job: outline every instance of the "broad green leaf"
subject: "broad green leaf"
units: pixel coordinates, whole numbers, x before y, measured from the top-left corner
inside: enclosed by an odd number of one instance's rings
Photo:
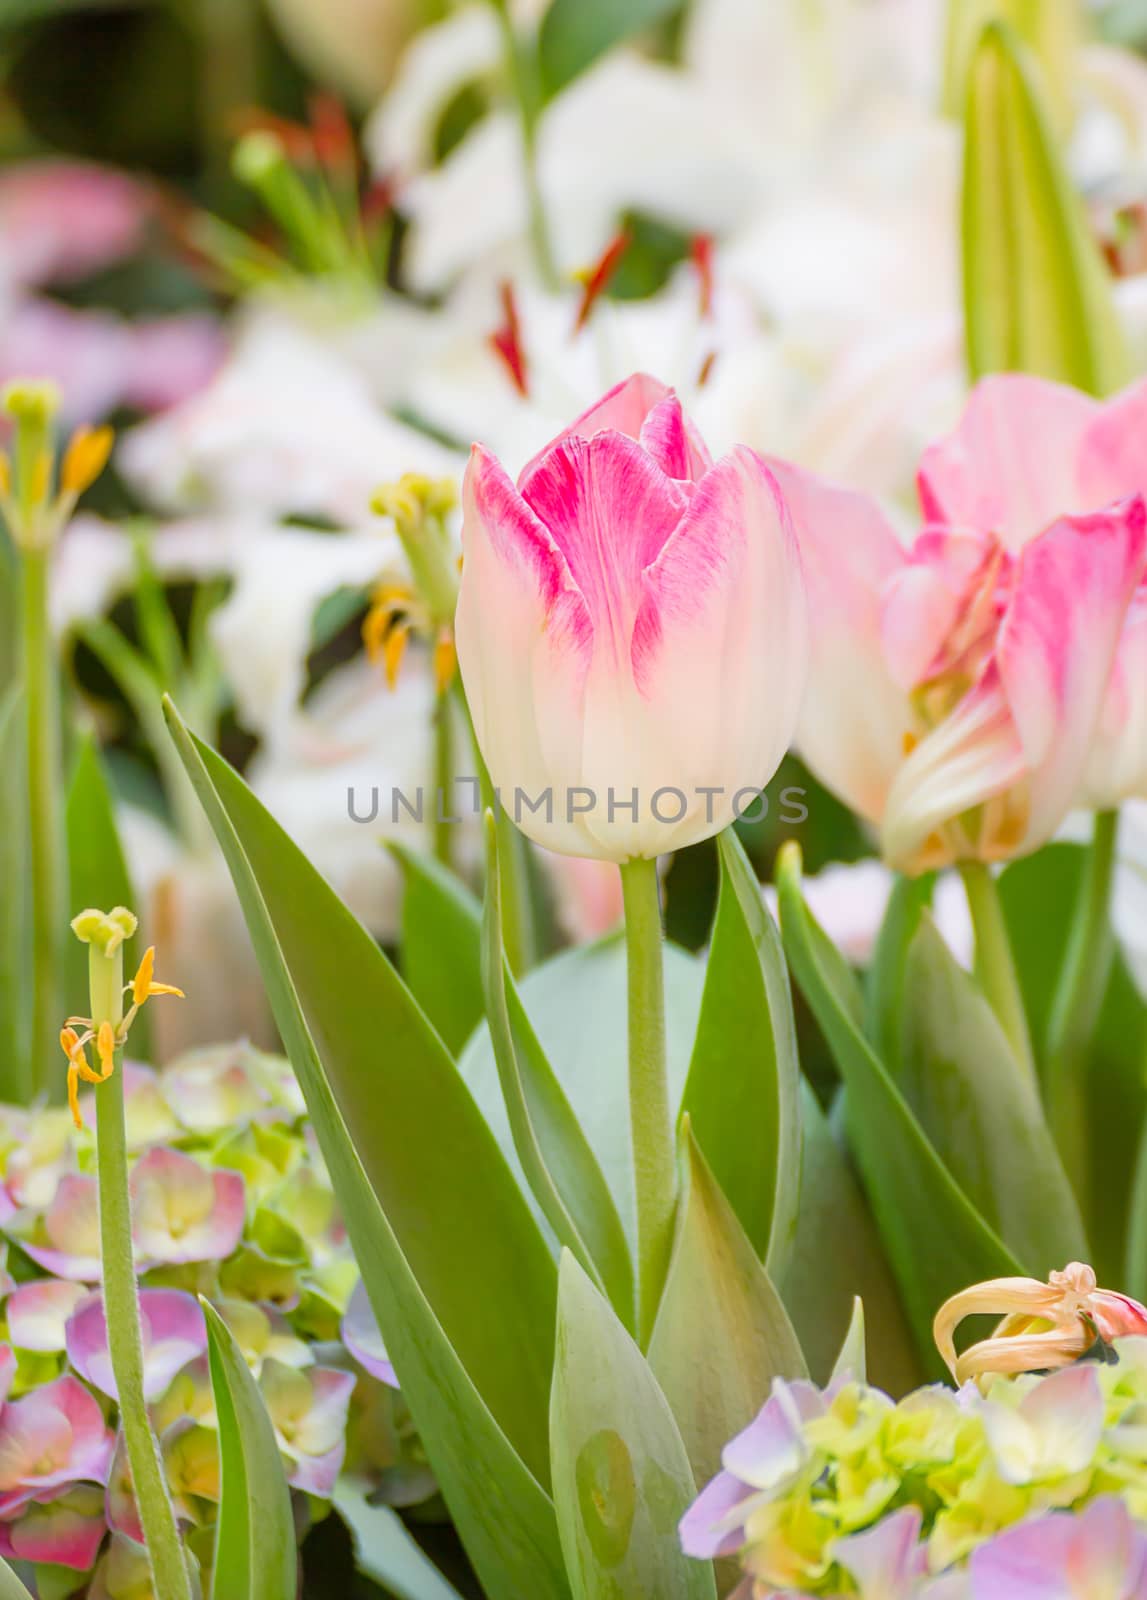
[[[1127,359],[1107,273],[1058,150],[1045,105],[1037,66],[1013,30],[994,22],[982,32],[968,74],[962,214],[964,301],[968,364],[972,379],[997,371],[1021,371],[1068,383],[1099,395],[1117,389],[1127,376]]]
[[[783,1269],[795,1233],[800,1160],[799,1069],[790,991],[782,948],[756,876],[734,831],[728,828],[719,836],[720,886],[698,1029],[681,1108],[692,1120],[694,1134],[715,1177],[758,1254],[774,1274]]]
[[[650,1342],[647,1360],[677,1420],[697,1484],[705,1484],[718,1471],[723,1445],[751,1421],[769,1395],[773,1377],[807,1377],[807,1369],[796,1334],[770,1277],[699,1148],[686,1114],[679,1132],[680,1189],[675,1234],[666,1284]]]
[[[915,879],[899,875],[895,878],[866,977],[864,1030],[875,1051],[894,1077],[899,1075],[900,1021],[905,1001],[906,956],[908,947],[919,925],[922,913],[931,901],[933,875],[927,874]]]
[[[928,913],[924,913],[906,952],[898,1084],[931,1142],[980,1214],[1034,1276],[1043,1278],[1070,1260],[1089,1258],[1087,1243],[1078,1207],[1032,1082],[1015,1068],[1013,1054],[993,1009],[970,975],[956,962]]]
[[[88,735],[79,744],[67,793],[65,813],[69,874],[68,920],[89,906],[110,909],[121,904],[140,914],[116,824],[113,799],[95,741]],[[87,1013],[88,963],[86,947],[70,938],[66,947],[66,997],[69,1010]],[[132,1027],[132,1055],[148,1060],[148,1012],[145,1007]],[[125,946],[125,969],[131,976],[143,950],[143,936],[139,933]]]
[[[489,812],[485,819],[486,847],[486,898],[482,932],[482,975],[494,1052],[515,1148],[530,1188],[560,1244],[567,1247],[606,1295],[626,1326],[634,1325],[634,1273],[629,1248],[611,1194],[594,1155],[522,1007],[506,962],[502,939],[500,880],[495,819]]]
[[[1092,1261],[1102,1283],[1121,1285],[1129,1246],[1128,1227],[1134,1216],[1129,1197],[1143,1130],[1147,1124],[1147,1008],[1117,947],[1088,1061],[1085,1089],[1089,1143],[1084,1214]],[[1037,1058],[1041,1058],[1071,928],[1065,909],[1078,906],[1086,850],[1077,844],[1057,843],[1006,867],[999,879],[1000,895]]]
[[[790,1264],[778,1284],[815,1382],[828,1383],[839,1351],[847,1337],[855,1296],[863,1298],[870,1334],[869,1379],[894,1396],[904,1395],[924,1380],[897,1284],[864,1192],[811,1091],[804,1084],[802,1112],[803,1146],[797,1238]]]
[[[24,747],[23,699],[18,685],[13,683],[0,699],[0,893],[4,897],[0,906],[0,1099],[21,1104],[29,1098],[28,1023],[30,996],[28,985],[29,924],[28,885],[25,850]]]
[[[0,1557],[0,1600],[29,1600],[29,1591],[20,1580],[9,1564]]]
[[[333,1502],[354,1536],[357,1568],[384,1586],[386,1593],[398,1600],[461,1600],[457,1592],[422,1551],[396,1511],[387,1506],[370,1504],[363,1489],[343,1476],[336,1486]]]
[[[207,1300],[200,1297],[207,1327],[210,1373],[218,1426],[221,1466],[221,1489],[210,1600],[284,1600],[294,1593],[297,1582],[297,1552],[291,1498],[274,1430],[254,1377],[230,1329]]]
[[[189,733],[168,702],[171,731],[231,870],[262,969],[279,1030],[299,1079],[374,1310],[432,1467],[470,1559],[494,1600],[530,1593],[540,1600],[565,1600],[568,1595],[548,1482],[548,1459],[532,1472],[538,1365],[551,1369],[552,1338],[537,1319],[557,1301],[554,1266],[468,1097],[445,1069],[446,1055],[372,942],[228,766]],[[476,1316],[474,1307],[495,1305],[501,1315]]]
[[[673,1596],[673,1600],[716,1600],[711,1564],[691,1560],[681,1552],[676,1526],[697,1493],[685,1448],[667,1400],[639,1349],[569,1252],[563,1252],[559,1276],[557,1341],[551,1411],[552,1478],[562,1546],[575,1600],[619,1600],[623,1597]]]
[[[543,98],[552,97],[609,50],[636,34],[666,19],[683,8],[685,0],[552,0],[541,22],[538,43],[539,63]]]
[[[484,1015],[480,957],[481,904],[454,873],[430,856],[395,843],[390,847],[404,874],[401,944],[401,977],[455,1058]]]
[[[977,44],[986,25],[996,19],[1008,23],[1038,61],[1046,81],[1057,127],[1065,137],[1069,133],[1074,110],[1075,58],[1080,39],[1080,0],[948,0],[948,16],[944,63],[943,108],[947,115],[960,118],[965,108],[967,75]]]
[[[957,1290],[991,1277],[1021,1274],[1026,1271],[975,1209],[937,1153],[895,1083],[842,1004],[834,980],[842,959],[808,911],[801,894],[799,849],[788,844],[778,856],[778,881],[783,939],[790,966],[827,1039],[844,1079],[849,1137],[924,1360],[934,1372],[940,1365],[931,1342],[931,1322],[940,1304]]]
[[[867,1382],[866,1336],[864,1302],[858,1295],[854,1301],[852,1317],[833,1368],[832,1381],[849,1379],[863,1383]]]
[[[634,1241],[633,1186],[627,1087],[626,954],[622,936],[611,935],[597,943],[566,951],[537,967],[520,982],[519,996],[535,1033],[606,1178],[631,1245]],[[677,1106],[687,1075],[691,1045],[696,1031],[704,973],[703,963],[671,944],[664,948],[668,1070],[671,1106]],[[515,1170],[519,1172],[488,1029],[483,1025],[472,1038],[458,1066]]]

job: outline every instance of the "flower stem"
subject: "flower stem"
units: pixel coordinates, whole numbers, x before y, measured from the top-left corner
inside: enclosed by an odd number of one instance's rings
[[[667,1073],[661,915],[656,860],[635,859],[621,866],[627,949],[628,999],[629,1101],[637,1218],[638,1266],[638,1329],[641,1346],[647,1347],[664,1284],[672,1240],[676,1194],[676,1170]]]
[[[54,651],[48,616],[49,548],[37,547],[22,550],[22,646],[27,738],[26,780],[32,936],[32,1018],[26,1083],[30,1097],[49,1090],[53,1082],[61,1004],[61,956],[64,901],[59,708]]]
[[[1087,1048],[1095,1030],[1115,952],[1110,909],[1118,827],[1118,811],[1097,812],[1092,839],[1063,966],[1049,1022],[1045,1090],[1049,1121],[1067,1170],[1082,1203],[1087,1179],[1087,1112],[1084,1080]]]
[[[116,1070],[96,1088],[98,1185],[103,1297],[109,1349],[136,1502],[147,1550],[156,1600],[193,1600],[189,1574],[160,1450],[147,1413],[144,1389],[144,1366],[138,1290],[133,1253],[122,1066],[117,1054]],[[123,974],[122,945],[108,956],[93,942],[88,953],[93,1019],[118,1025],[123,1016]]]
[[[538,172],[537,153],[537,131],[541,101],[537,53],[534,43],[525,44],[519,36],[507,0],[492,0],[503,35],[506,60],[514,92],[519,118],[524,182],[527,202],[530,237],[537,270],[544,286],[551,289],[557,287],[558,279]]]
[[[974,970],[981,986],[1002,1027],[1021,1070],[1033,1088],[1036,1084],[1035,1068],[1023,1001],[995,879],[989,868],[980,861],[963,861],[960,866],[975,936]]]
[[[435,787],[435,808],[433,826],[434,857],[448,867],[453,865],[453,831],[452,812],[454,788],[454,735],[451,700],[448,691],[437,694],[434,711]]]

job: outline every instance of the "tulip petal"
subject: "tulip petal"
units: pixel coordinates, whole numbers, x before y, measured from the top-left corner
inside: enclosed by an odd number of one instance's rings
[[[1090,511],[1115,495],[1088,501],[1080,475],[1080,459],[1087,433],[1102,413],[1100,404],[1073,388],[1025,375],[1003,374],[983,379],[972,392],[956,430],[924,451],[917,480],[925,519],[995,535],[1014,552],[1062,515]]]
[[[595,651],[612,644],[615,663],[627,659],[642,572],[654,562],[681,519],[687,502],[680,488],[634,440],[610,430],[586,439],[567,434],[519,479],[521,497],[544,525],[563,555],[593,622]]]
[[[1108,685],[1099,726],[1092,744],[1082,799],[1087,809],[1112,810],[1128,800],[1147,795],[1147,594],[1140,588],[1129,612],[1120,639],[1113,671]]]
[[[676,394],[669,394],[652,408],[642,424],[638,439],[642,447],[670,478],[680,481],[697,482],[710,470],[713,464],[707,448],[685,413]]]
[[[1106,513],[1061,520],[1025,548],[1020,559],[1014,594],[1002,626],[996,655],[1001,683],[1027,764],[1032,773],[1031,808],[1023,848],[1030,849],[1045,841],[1061,822],[1082,781],[1128,609],[1142,574],[1147,543],[1147,511],[1140,496]]]
[[[903,758],[904,738],[916,725],[907,697],[888,668],[881,640],[881,596],[886,585],[908,560],[892,526],[874,499],[836,487],[791,465],[769,458],[767,462],[791,511],[802,562],[811,622],[809,678],[797,728],[797,748],[814,773],[870,822],[881,820],[888,790]]]

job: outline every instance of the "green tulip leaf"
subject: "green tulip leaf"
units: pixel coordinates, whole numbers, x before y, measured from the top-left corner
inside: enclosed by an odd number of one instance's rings
[[[867,1200],[845,1152],[838,1145],[827,1119],[807,1085],[802,1085],[803,1144],[797,1238],[788,1269],[777,1282],[815,1382],[827,1384],[849,1329],[856,1295],[863,1299],[870,1336],[869,1376],[872,1381],[892,1395],[903,1395],[922,1382],[924,1376],[895,1278]]]
[[[298,1561],[291,1498],[275,1433],[256,1381],[230,1329],[206,1299],[199,1300],[206,1320],[210,1373],[218,1425],[221,1466],[221,1489],[210,1600],[284,1600],[296,1590]]]
[[[893,1079],[858,1028],[837,986],[843,959],[809,913],[800,889],[800,850],[790,842],[778,855],[778,882],[783,940],[790,966],[828,1042],[844,1080],[849,1137],[883,1239],[895,1271],[920,1352],[930,1369],[938,1373],[941,1367],[931,1342],[931,1322],[942,1301],[969,1284],[998,1276],[1022,1274],[1025,1269],[976,1210],[938,1154]]]
[[[30,1592],[20,1580],[9,1564],[4,1559],[0,1557],[0,1600],[29,1600]]]
[[[793,1243],[799,1187],[800,1120],[799,1065],[788,977],[779,936],[765,903],[759,882],[733,829],[726,829],[719,838],[720,888],[697,1034],[682,1103],[705,1158],[756,1251],[774,1274],[782,1270]]]
[[[404,874],[401,943],[402,978],[452,1054],[457,1057],[484,1013],[480,957],[481,905],[465,884],[446,866],[429,856],[396,843],[390,847]]]
[[[610,935],[600,941],[563,952],[532,970],[519,984],[520,1003],[607,1181],[632,1250],[634,1245],[633,1184],[628,1101],[626,954],[623,935]],[[678,1105],[688,1071],[690,1050],[696,1031],[705,970],[701,961],[669,943],[664,947],[667,1059],[671,1107]],[[458,1066],[515,1170],[521,1172],[510,1130],[488,1027],[483,1026],[474,1034]]]
[[[722,1447],[753,1419],[768,1396],[773,1377],[808,1377],[801,1347],[780,1298],[753,1245],[706,1162],[685,1115],[679,1134],[680,1185],[676,1227],[666,1284],[649,1345],[648,1362],[677,1420],[697,1484],[705,1484],[719,1470]]]
[[[514,1145],[532,1192],[560,1244],[568,1248],[609,1300],[625,1325],[632,1328],[634,1315],[634,1274],[628,1244],[611,1194],[593,1153],[520,1002],[503,950],[496,822],[488,811],[485,820],[487,854],[486,899],[482,930],[482,972],[491,1036]]]
[[[254,943],[279,1029],[300,1083],[380,1329],[446,1504],[478,1575],[492,1595],[530,1594],[541,1600],[569,1600],[554,1513],[548,1493],[548,1391],[543,1400],[544,1461],[537,1462],[538,1389],[549,1383],[552,1359],[556,1274],[550,1253],[445,1050],[371,939],[225,762],[193,736],[168,701],[165,707],[173,737],[227,860]],[[474,1314],[480,1306],[498,1306],[499,1316]]]
[[[925,911],[906,951],[898,1085],[941,1158],[979,1212],[1033,1276],[1043,1278],[1072,1259],[1088,1259],[1089,1251],[1077,1204],[1044,1115],[1035,1085],[1016,1068],[1014,1055],[992,1007],[971,976],[956,961]]]
[[[618,1600],[624,1596],[673,1596],[675,1600],[716,1600],[712,1565],[689,1559],[680,1550],[676,1526],[697,1493],[687,1454],[668,1402],[639,1349],[569,1252],[563,1252],[559,1276],[557,1342],[551,1410],[552,1480],[561,1541],[575,1600]]]
[[[867,1382],[867,1367],[865,1313],[863,1300],[859,1296],[854,1299],[853,1310],[846,1333],[832,1371],[831,1382],[846,1381]]]
[[[1119,387],[1127,377],[1127,359],[1108,275],[1058,150],[1040,85],[1038,64],[1011,28],[994,22],[982,31],[968,73],[962,213],[964,310],[969,371],[974,380],[990,372],[1019,371],[1061,381],[1101,396]]]

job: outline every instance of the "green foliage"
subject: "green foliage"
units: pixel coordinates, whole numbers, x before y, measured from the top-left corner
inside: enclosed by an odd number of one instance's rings
[[[769,1393],[773,1377],[795,1378],[808,1376],[799,1342],[777,1292],[754,1247],[706,1163],[685,1116],[679,1136],[680,1186],[676,1229],[667,1280],[648,1351],[648,1361],[677,1419],[697,1484],[703,1485],[719,1470],[722,1446],[752,1420]]]
[[[1126,375],[1126,354],[1116,315],[1109,278],[1057,148],[1036,63],[1011,28],[994,23],[985,29],[975,49],[968,75],[962,215],[963,285],[968,364],[972,379],[997,371],[1021,371],[1065,382],[1100,395],[1119,387]]]
[[[557,1342],[551,1412],[552,1477],[560,1533],[574,1600],[616,1600],[620,1596],[673,1596],[675,1600],[716,1600],[712,1567],[682,1555],[676,1525],[697,1492],[685,1448],[669,1406],[648,1364],[613,1312],[568,1252],[563,1253],[560,1271]]]
[[[799,1179],[799,1068],[789,985],[780,940],[745,852],[732,828],[719,836],[720,888],[697,1034],[682,1102],[707,1161],[757,1253],[775,1273],[783,1269],[795,1232]]]
[[[453,1055],[457,1057],[476,1026],[482,1021],[484,1007],[480,958],[481,907],[476,898],[453,872],[429,855],[396,844],[390,847],[404,875],[401,942],[402,978]]]
[[[632,36],[665,20],[681,9],[684,0],[553,0],[543,17],[538,38],[538,53],[543,97],[548,99],[559,92],[608,51]]]
[[[275,1434],[258,1386],[230,1329],[207,1300],[200,1298],[207,1326],[210,1371],[218,1425],[221,1466],[221,1494],[210,1600],[289,1600],[297,1584],[297,1554],[291,1499]]]

